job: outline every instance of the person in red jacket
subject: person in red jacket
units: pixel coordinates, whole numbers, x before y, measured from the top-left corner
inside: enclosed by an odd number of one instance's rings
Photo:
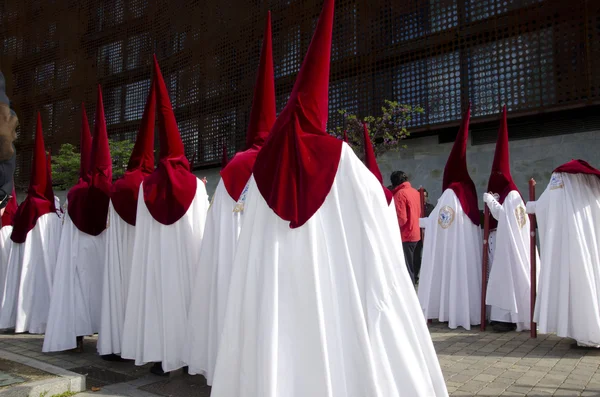
[[[391,176],[395,206],[401,233],[402,242],[407,268],[414,285],[415,282],[414,265],[414,259],[415,249],[420,239],[420,229],[419,225],[420,209],[420,195],[418,191],[412,187],[408,180],[408,176],[403,171],[394,171]]]

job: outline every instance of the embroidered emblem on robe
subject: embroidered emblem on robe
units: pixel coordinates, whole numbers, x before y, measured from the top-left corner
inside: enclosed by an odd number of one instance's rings
[[[527,216],[525,208],[523,206],[519,205],[515,210],[515,215],[519,228],[523,228],[526,224]]]
[[[445,206],[440,209],[438,217],[438,223],[443,229],[447,229],[451,226],[453,222],[455,217],[455,213],[454,209],[448,206]]]
[[[243,212],[244,208],[244,204],[246,199],[247,192],[249,188],[249,184],[247,184],[242,192],[238,201],[234,207],[233,211],[234,213]]]
[[[552,174],[550,182],[550,190],[562,189],[564,186],[562,179],[562,176],[559,174]]]

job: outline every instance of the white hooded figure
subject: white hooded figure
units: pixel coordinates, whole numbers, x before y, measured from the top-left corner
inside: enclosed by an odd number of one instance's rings
[[[100,326],[102,291],[102,282],[105,254],[107,217],[110,198],[110,188],[112,181],[112,165],[101,89],[99,85],[97,98],[93,141],[91,137],[85,108],[82,104],[80,179],[78,183],[69,190],[67,197],[67,210],[64,216],[54,280],[51,296],[47,330],[44,339],[43,352],[54,352],[74,349],[83,350],[83,337],[98,333]]]
[[[264,143],[276,118],[276,106],[271,33],[271,17],[269,12],[267,20],[249,125],[247,131],[246,150],[238,153],[229,161],[221,172],[221,176],[208,213],[205,234],[202,244],[200,260],[195,273],[192,297],[190,306],[188,331],[183,353],[190,374],[203,374],[211,385],[225,312],[233,262],[244,213],[242,202],[257,154]]]
[[[130,278],[122,337],[122,358],[135,360],[136,366],[154,362],[153,373],[169,372],[184,367],[183,354],[188,322],[188,314],[195,268],[200,261],[200,252],[209,202],[204,183],[191,173],[168,94],[166,86],[155,57],[154,64],[154,81],[156,92],[160,149],[159,162],[154,172],[143,179],[138,196],[135,239],[133,248]]]
[[[600,347],[600,172],[582,160],[574,160],[555,169],[548,186],[538,200],[527,203],[527,213],[535,213],[538,224],[542,266],[540,268],[538,291],[534,315],[540,333],[555,333],[560,337],[574,338],[579,346]]]
[[[443,194],[429,217],[420,219],[420,226],[425,229],[424,235],[423,254],[418,290],[418,296],[424,314],[427,319],[437,319],[441,322],[448,322],[448,326],[453,329],[459,326],[469,330],[471,326],[480,324],[481,314],[481,299],[482,277],[481,273],[482,239],[477,195],[475,186],[468,173],[466,161],[466,153],[470,115],[469,105],[445,168],[443,182]]]
[[[530,244],[530,225],[524,202],[511,176],[506,111],[504,106],[494,160],[488,186],[488,193],[484,193],[484,201],[489,208],[491,213],[490,226],[489,262],[490,266],[486,298],[486,303],[490,306],[489,315],[495,331],[524,330],[529,330],[531,322]],[[539,263],[538,257],[535,263]]]
[[[405,266],[396,217],[392,217],[380,182],[343,141],[327,134],[329,72],[334,0],[326,0],[315,33],[287,104],[277,119],[265,144],[258,154],[244,201],[244,218],[234,259],[224,322],[212,386],[211,397],[381,397],[448,396],[445,383],[408,271],[397,271]]]
[[[27,197],[21,204],[15,214],[11,236],[11,248],[8,255],[6,274],[0,312],[0,328],[14,328],[17,333],[28,332],[34,334],[41,334],[45,332],[48,319],[49,303],[61,234],[61,221],[56,212],[50,174],[48,169],[40,115],[38,114],[32,170]]]
[[[106,360],[119,360],[115,356],[121,354],[122,336],[131,270],[136,228],[136,221],[138,198],[140,186],[144,178],[152,173],[154,169],[154,135],[156,100],[155,84],[151,85],[139,131],[124,175],[112,184],[110,194],[110,201],[108,217],[107,238],[104,275],[102,286],[102,314],[97,346],[98,353]]]

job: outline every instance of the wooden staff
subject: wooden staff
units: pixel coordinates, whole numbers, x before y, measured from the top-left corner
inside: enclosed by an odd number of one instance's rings
[[[534,321],[534,313],[537,291],[536,292],[537,280],[537,265],[536,256],[537,252],[536,235],[536,218],[535,214],[529,214],[530,226],[530,280],[531,284],[530,291],[530,334],[531,338],[537,338],[537,325]],[[529,201],[535,201],[535,191],[536,181],[532,178],[529,182]]]
[[[420,201],[421,209],[420,218],[425,218],[425,207],[426,209],[425,202],[425,189],[421,186],[419,189],[420,197]],[[420,228],[420,233],[421,241],[425,242],[424,241],[424,229]]]
[[[481,321],[480,330],[485,332],[486,328],[486,294],[487,296],[488,270],[489,255],[488,251],[490,230],[489,222],[490,218],[490,212],[489,208],[487,204],[485,204],[484,213],[484,235],[483,244],[482,267],[482,280],[481,303]]]
[[[420,216],[421,218],[425,218],[426,214],[425,213],[425,207],[426,209],[425,202],[425,190],[422,186],[417,190],[419,190],[420,196],[421,213]],[[422,227],[420,230],[420,235],[422,243],[424,249],[424,230]],[[432,320],[428,318],[427,322],[428,324],[432,324]]]

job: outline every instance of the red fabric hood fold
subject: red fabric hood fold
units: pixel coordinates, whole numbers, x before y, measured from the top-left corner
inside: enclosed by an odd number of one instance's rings
[[[89,184],[82,180],[68,192],[68,213],[75,226],[81,231],[92,236],[99,236],[106,228],[112,178],[112,163],[107,133],[101,87],[99,85],[94,130],[91,153],[90,178]],[[84,147],[82,141],[82,160]],[[82,129],[87,128],[82,125]]]
[[[229,163],[222,168],[221,175],[225,188],[233,200],[237,201],[250,178],[256,158],[276,120],[276,106],[272,47],[271,14],[269,11],[267,18],[255,88],[250,120],[247,132],[246,151],[237,153]]]
[[[47,166],[47,161],[42,128],[41,116],[38,112],[35,139],[35,145],[32,164],[32,171],[27,196],[18,208],[14,217],[13,230],[11,236],[12,241],[16,243],[24,243],[28,234],[35,226],[39,217],[52,212],[56,213],[53,190],[49,182]]]
[[[257,156],[253,172],[259,191],[271,209],[282,219],[289,222],[291,228],[302,227],[322,205],[330,191],[336,175],[341,155],[343,141],[330,136],[326,131],[328,116],[328,99],[331,45],[334,11],[334,0],[325,0],[314,35],[287,104],[277,119],[265,144]]]
[[[165,83],[157,61],[154,55],[154,82],[156,91],[160,148],[160,157],[157,168],[143,180],[144,201],[152,217],[158,222],[164,225],[174,224],[186,214],[196,194],[197,184],[197,179],[190,171],[190,165],[185,155],[184,148],[177,125]]]
[[[600,170],[593,167],[587,162],[583,160],[577,159],[579,160],[572,160],[556,168],[553,172],[556,173],[581,174],[595,175],[600,177]]]

